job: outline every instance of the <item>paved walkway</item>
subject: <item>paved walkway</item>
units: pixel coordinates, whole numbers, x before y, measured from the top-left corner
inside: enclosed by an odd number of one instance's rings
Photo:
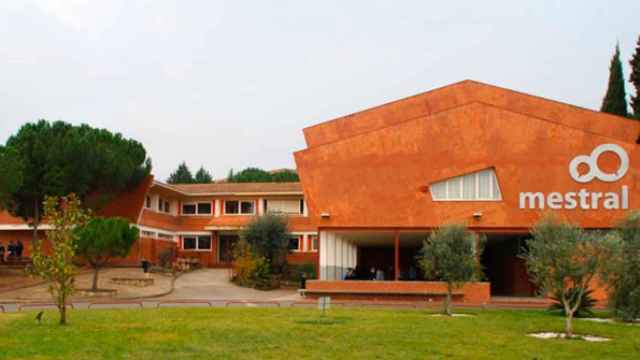
[[[277,300],[280,301],[296,301],[300,299],[295,289],[282,289],[267,291],[262,291],[248,288],[240,287],[229,281],[231,273],[229,269],[202,269],[180,276],[176,281],[174,287],[174,291],[168,295],[156,298],[154,300],[200,299],[205,300],[232,300],[239,299],[269,301]]]

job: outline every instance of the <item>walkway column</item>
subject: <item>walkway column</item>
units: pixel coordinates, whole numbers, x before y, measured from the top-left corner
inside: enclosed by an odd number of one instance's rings
[[[394,244],[394,251],[395,249],[394,258],[394,275],[395,281],[398,281],[400,277],[400,261],[399,256],[400,238],[400,234],[398,230],[396,230],[394,234],[395,239]]]

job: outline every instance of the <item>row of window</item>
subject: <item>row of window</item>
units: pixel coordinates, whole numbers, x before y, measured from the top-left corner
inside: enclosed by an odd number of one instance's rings
[[[304,214],[304,200],[300,199],[294,200],[263,200],[263,204],[265,212],[277,213],[293,215],[300,215]],[[253,200],[224,200],[223,215],[256,215],[255,203]],[[194,202],[181,204],[181,214],[186,215],[209,215],[213,214],[213,209],[212,202]],[[170,213],[170,202],[159,197],[157,210],[160,212]],[[152,209],[152,201],[150,196],[146,197],[146,207]]]
[[[183,236],[182,246],[183,250],[195,250],[199,251],[204,250],[211,250],[212,240],[210,235],[195,235],[191,236]],[[301,239],[301,237],[297,236],[289,239],[288,247],[290,251],[304,251]],[[318,237],[313,234],[310,238],[310,249],[307,250],[314,252],[318,250]]]

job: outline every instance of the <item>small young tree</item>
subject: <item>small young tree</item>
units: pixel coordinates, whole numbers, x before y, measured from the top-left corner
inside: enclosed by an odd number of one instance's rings
[[[536,284],[544,296],[555,294],[564,309],[565,321],[565,333],[567,338],[573,337],[573,330],[572,321],[577,310],[580,306],[584,295],[595,276],[601,271],[605,260],[610,252],[606,242],[611,239],[602,233],[594,232],[586,232],[582,229],[569,223],[561,222],[549,215],[536,224],[532,230],[532,238],[526,241],[527,249],[522,256],[526,263],[532,282]]]
[[[610,256],[606,263],[606,269],[603,278],[610,286],[610,305],[613,309],[616,316],[626,321],[632,321],[640,318],[640,211],[636,211],[627,215],[619,224],[615,232],[619,240],[619,245],[616,249],[616,256]]]
[[[288,253],[288,243],[291,236],[288,231],[287,222],[286,217],[272,214],[267,214],[263,216],[254,218],[245,228],[241,233],[241,237],[246,240],[258,257],[264,257],[271,266],[271,270],[276,273],[281,273],[286,263],[286,257]]]
[[[482,239],[462,225],[458,224],[444,226],[431,233],[427,240],[425,240],[419,257],[419,263],[427,277],[446,282],[447,286],[447,292],[444,305],[444,313],[452,316],[452,294],[454,289],[462,287],[467,282],[478,280],[483,276],[479,260],[481,256],[482,246]]]
[[[75,252],[75,243],[77,239],[77,235],[74,229],[85,224],[88,219],[88,213],[81,208],[80,202],[74,194],[64,197],[47,197],[44,206],[44,217],[53,228],[47,232],[47,237],[53,246],[50,254],[45,254],[42,248],[41,240],[36,241],[33,247],[32,258],[32,272],[50,282],[49,291],[54,299],[60,314],[60,325],[66,325],[66,306],[67,300],[74,292],[75,267],[72,262]]]
[[[108,264],[109,260],[115,257],[126,257],[129,253],[133,244],[139,238],[139,231],[137,227],[130,225],[128,220],[123,218],[114,217],[112,218],[93,218],[84,226],[77,229],[77,254],[83,257],[93,269],[93,273],[92,291],[98,290],[98,273],[101,268]]]

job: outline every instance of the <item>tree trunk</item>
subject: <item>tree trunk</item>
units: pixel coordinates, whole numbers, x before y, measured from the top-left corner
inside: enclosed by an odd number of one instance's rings
[[[63,294],[59,297],[59,301],[58,305],[60,316],[60,320],[59,324],[62,326],[67,324],[66,317],[66,298]]]
[[[38,200],[34,200],[34,207],[33,228],[32,248],[36,246],[38,239],[38,229],[40,220]]]
[[[98,287],[98,277],[99,267],[97,264],[95,265],[94,266],[93,280],[92,285],[92,291],[97,291]]]
[[[571,339],[573,336],[573,330],[572,321],[574,313],[574,312],[569,303],[567,299],[563,305],[564,305],[565,311],[565,333],[566,339]]]
[[[445,302],[444,311],[446,315],[451,316],[452,316],[451,304],[452,300],[452,286],[449,282],[447,285],[447,293],[445,298]]]

